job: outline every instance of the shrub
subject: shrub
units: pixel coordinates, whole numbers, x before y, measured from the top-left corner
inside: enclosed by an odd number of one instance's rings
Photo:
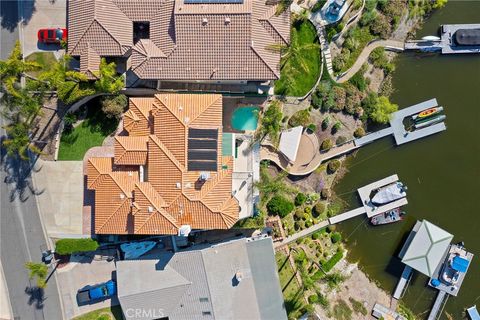
[[[349,83],[353,84],[357,89],[361,91],[365,91],[367,88],[367,82],[364,76],[364,74],[363,70],[360,70],[354,75],[350,78]]]
[[[310,216],[312,212],[312,208],[310,207],[305,207],[304,211],[306,215]]]
[[[385,15],[381,14],[377,14],[377,15],[374,20],[370,25],[370,29],[372,33],[379,36],[383,39],[387,39],[391,32],[391,25],[389,20]]]
[[[359,313],[363,315],[363,316],[367,316],[368,312],[368,311],[365,307],[361,302],[356,300],[351,297],[350,296],[349,300],[352,306],[353,310],[357,313]]]
[[[334,106],[331,108],[335,111],[341,111],[345,108],[346,96],[346,92],[344,88],[340,86],[336,86],[332,88],[333,94],[333,95],[335,102]]]
[[[343,252],[339,251],[338,251],[327,261],[324,263],[322,263],[322,267],[325,272],[329,272],[343,257]]]
[[[348,139],[344,136],[339,136],[336,140],[336,145],[340,145],[345,143],[347,140]]]
[[[111,119],[115,118],[120,119],[123,112],[127,106],[128,102],[128,98],[122,94],[114,96],[103,96],[100,102],[102,110],[105,114],[107,118]]]
[[[341,127],[342,125],[338,120],[333,126],[331,130],[332,135],[333,134],[336,134]]]
[[[327,199],[331,196],[330,190],[326,188],[324,188],[322,189],[320,194],[322,199],[326,200]]]
[[[323,131],[324,131],[328,128],[330,121],[329,117],[328,116],[324,118],[321,125]]]
[[[316,126],[314,123],[310,123],[307,127],[307,129],[311,131],[311,132],[315,132],[317,127]]]
[[[358,127],[354,132],[354,137],[357,138],[363,137],[365,135],[365,131],[363,127]]]
[[[312,226],[313,224],[314,223],[310,220],[307,220],[305,223],[305,227],[308,228]]]
[[[331,160],[328,164],[327,169],[329,173],[335,173],[339,168],[341,164],[340,161],[335,159],[336,160]]]
[[[320,199],[320,195],[318,193],[312,192],[314,193],[309,193],[307,196],[307,203],[311,204],[315,203]]]
[[[317,217],[321,215],[325,210],[325,205],[321,202],[317,202],[314,207],[313,210],[314,213]]]
[[[298,208],[295,212],[295,218],[299,220],[304,219],[305,217],[305,212],[303,210],[299,209]]]
[[[317,240],[319,239],[321,234],[319,233],[321,232],[316,232],[312,234],[312,238],[313,240]]]
[[[73,253],[82,252],[94,251],[98,248],[99,244],[95,240],[90,238],[76,239],[71,239],[67,238],[65,239],[61,239],[56,242],[55,252],[61,255],[68,255]]]
[[[323,307],[326,309],[329,307],[329,302],[327,298],[322,294],[321,293],[317,293],[319,299],[318,303]]]
[[[294,208],[294,204],[290,201],[282,196],[277,195],[271,198],[267,204],[267,209],[269,214],[274,215],[278,215],[283,218],[284,217],[290,213]]]
[[[305,110],[301,110],[292,115],[288,122],[291,127],[302,126],[307,126],[310,121],[310,115],[308,109],[303,109]]]
[[[294,201],[296,206],[300,206],[304,204],[307,199],[307,196],[303,193],[298,193],[296,196]]]
[[[64,117],[64,130],[67,131],[67,132],[72,130],[73,128],[73,126],[77,120],[77,116],[73,113],[67,113]]]
[[[320,149],[322,151],[326,151],[330,150],[333,146],[333,144],[331,140],[329,139],[325,139],[322,143]]]
[[[329,225],[328,227],[327,225],[326,231],[329,233],[334,232],[336,230],[336,226],[334,225]]]
[[[340,233],[339,232],[335,232],[331,234],[331,239],[332,243],[336,243],[341,241],[342,239],[342,237]]]
[[[312,294],[314,295],[310,295],[308,298],[308,302],[311,304],[314,304],[318,302],[318,300],[319,300],[317,295],[316,294]]]
[[[375,19],[377,15],[377,12],[373,10],[372,10],[364,13],[360,19],[359,23],[361,27],[362,26],[369,26]],[[368,0],[367,2],[369,2]]]

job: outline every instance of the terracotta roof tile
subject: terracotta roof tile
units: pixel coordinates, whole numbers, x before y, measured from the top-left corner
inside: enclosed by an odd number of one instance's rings
[[[114,163],[118,165],[145,165],[147,162],[147,150],[148,152],[147,144],[149,137],[147,136],[116,136],[114,142],[115,154]]]
[[[138,2],[131,0],[76,0],[69,2],[69,53],[75,56],[83,55],[86,47],[90,46],[101,56],[122,56],[131,54],[131,69],[140,79],[185,80],[268,80],[278,78],[280,54],[266,49],[271,44],[289,42],[290,14],[288,10],[279,16],[275,15],[275,7],[262,0],[246,0],[240,4],[185,4],[183,0],[142,0]],[[133,21],[146,21],[150,23],[150,39],[133,43]]]
[[[188,224],[194,229],[222,229],[229,228],[238,220],[239,212],[238,202],[232,195],[232,178],[233,158],[221,156],[222,99],[220,95],[159,94],[152,98],[135,98],[130,101],[130,109],[124,116],[125,127],[130,134],[142,132],[137,130],[140,125],[153,126],[147,118],[153,117],[154,134],[146,135],[115,136],[115,166],[112,158],[92,158],[88,160],[87,171],[87,186],[95,191],[95,229],[97,233],[112,234],[176,234],[181,225]],[[215,128],[218,133],[217,149],[218,155],[218,170],[210,172],[210,177],[205,183],[198,184],[201,171],[188,171],[185,165],[188,157],[186,140],[189,126],[195,124],[194,128]],[[131,165],[145,164],[145,182],[140,182],[140,173],[132,169]],[[191,121],[184,118],[191,117]]]

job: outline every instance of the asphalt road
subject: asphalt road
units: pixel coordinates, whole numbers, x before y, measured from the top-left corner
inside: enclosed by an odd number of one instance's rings
[[[42,319],[54,320],[63,318],[61,308],[55,276],[50,277],[45,290],[33,289],[35,282],[29,280],[28,273],[24,266],[27,261],[41,262],[41,252],[47,248],[45,236],[41,224],[35,197],[30,188],[31,182],[29,164],[21,161],[13,161],[6,157],[4,150],[1,150],[0,163],[0,255],[9,292],[14,317],[19,320]],[[18,20],[18,6],[16,1],[10,1],[0,0],[0,15],[1,19],[0,42],[0,59],[6,59],[18,38],[18,28],[16,24]],[[0,127],[0,137],[4,137],[6,131]],[[0,126],[4,126],[4,121],[0,116]]]

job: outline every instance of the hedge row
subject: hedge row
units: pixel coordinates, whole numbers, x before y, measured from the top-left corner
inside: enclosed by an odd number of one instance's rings
[[[99,244],[94,240],[90,238],[83,239],[61,239],[56,242],[55,252],[61,255],[66,255],[78,252],[94,251],[98,248]]]
[[[325,272],[329,272],[343,257],[343,253],[342,251],[338,251],[326,262],[322,264],[322,267]]]

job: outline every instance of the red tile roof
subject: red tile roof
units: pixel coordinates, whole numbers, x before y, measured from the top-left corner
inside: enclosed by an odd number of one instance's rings
[[[87,188],[95,191],[95,232],[101,234],[176,234],[181,225],[189,225],[194,229],[229,229],[239,218],[239,206],[237,201],[232,195],[232,180],[233,158],[229,156],[222,156],[221,148],[222,120],[222,95],[204,94],[158,94],[153,98],[130,98],[130,108],[124,116],[124,123],[129,136],[115,136],[115,151],[114,158],[89,158],[87,166]],[[200,171],[189,171],[186,166],[188,162],[188,128],[203,129],[214,129],[218,130],[217,143],[217,170],[209,172],[210,178],[199,184]],[[144,166],[146,181],[141,181],[140,165]]]

